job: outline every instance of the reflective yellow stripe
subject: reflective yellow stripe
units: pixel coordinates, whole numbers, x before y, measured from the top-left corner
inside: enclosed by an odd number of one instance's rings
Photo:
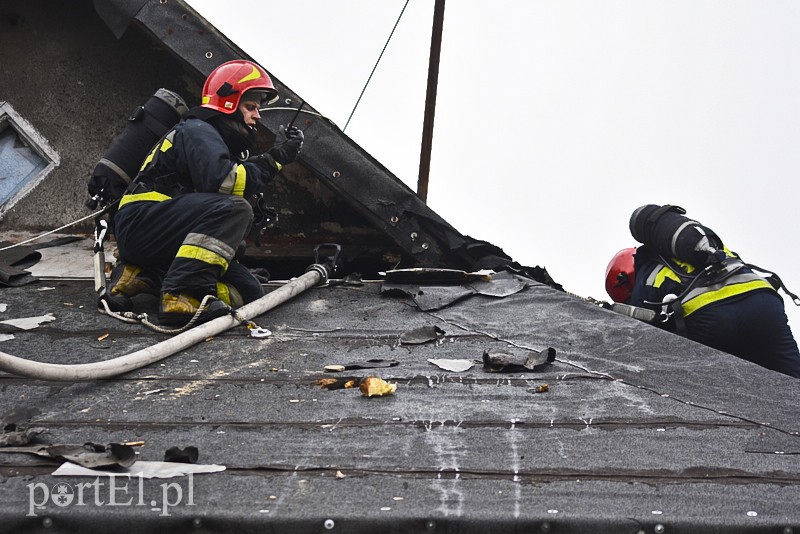
[[[171,199],[171,197],[155,191],[150,192],[124,195],[120,201],[119,208],[122,208],[125,204],[141,201],[152,201],[159,202]]]
[[[211,265],[219,265],[222,269],[223,273],[227,271],[228,265],[228,261],[223,257],[213,252],[198,246],[190,245],[182,245],[176,255],[176,258],[180,258],[195,259]]]
[[[165,138],[161,144],[155,146],[148,155],[140,168],[140,171],[144,169],[153,159],[155,157],[156,151],[160,149],[161,152],[165,152],[174,146],[172,142],[169,138]],[[171,132],[173,136],[175,134]]]
[[[681,280],[677,274],[672,270],[667,267],[662,267],[656,275],[653,283],[653,287],[660,288],[663,283],[667,278],[673,280],[678,283],[681,283]]]
[[[236,168],[236,176],[234,185],[231,194],[238,196],[243,197],[247,178],[247,172],[245,166],[237,163]]]
[[[217,191],[222,194],[228,194],[243,197],[245,188],[247,181],[247,170],[245,166],[237,163],[228,174]]]
[[[691,274],[695,269],[695,267],[688,263],[682,261],[675,258],[673,258],[672,261],[683,269],[687,274]]]
[[[701,308],[711,303],[719,301],[757,289],[773,289],[770,283],[762,279],[737,284],[733,284],[714,291],[703,293],[683,304],[684,315],[687,316]]]
[[[140,168],[140,171],[144,170],[144,169],[153,159],[155,155],[157,147],[154,147],[148,155],[144,161]]]
[[[231,300],[230,296],[229,287],[227,284],[221,282],[217,282],[216,287],[216,293],[217,297],[230,307],[231,305]]]

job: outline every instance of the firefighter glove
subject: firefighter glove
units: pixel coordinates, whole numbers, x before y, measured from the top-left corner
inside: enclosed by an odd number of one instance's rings
[[[276,163],[275,157],[269,153],[264,153],[259,155],[251,157],[247,161],[257,164],[262,171],[269,176],[273,176],[279,171],[279,167]]]
[[[291,127],[286,129],[282,124],[278,130],[273,148],[269,152],[277,162],[283,165],[293,162],[301,151],[304,139],[304,135],[302,131],[295,127]]]

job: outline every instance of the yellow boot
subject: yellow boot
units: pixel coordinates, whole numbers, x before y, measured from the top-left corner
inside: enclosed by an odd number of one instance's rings
[[[131,311],[133,308],[132,297],[141,294],[157,295],[159,285],[153,277],[147,273],[143,272],[142,268],[132,264],[120,262],[113,270],[109,289],[105,296],[111,310],[115,312]]]
[[[187,294],[164,292],[161,295],[161,300],[158,315],[159,321],[162,325],[179,327],[187,324],[196,313],[200,306],[201,301]],[[212,299],[207,302],[206,307],[197,320],[195,324],[200,324],[229,313],[230,309],[228,305],[222,301],[217,299]]]
[[[237,289],[233,285],[221,282],[217,282],[217,297],[230,307],[234,309],[238,308],[244,305],[243,298]]]

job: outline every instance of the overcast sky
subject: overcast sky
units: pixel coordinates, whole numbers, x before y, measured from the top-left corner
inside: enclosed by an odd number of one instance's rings
[[[496,244],[522,265],[541,265],[570,292],[605,300],[604,271],[615,251],[635,244],[627,223],[634,209],[645,204],[677,204],[718,233],[744,260],[776,271],[793,291],[800,292],[800,255],[797,236],[800,153],[800,1],[687,1],[451,0],[446,4],[428,202],[432,209],[464,234]],[[293,0],[289,2],[187,0],[200,14],[316,109],[343,128],[406,0]],[[411,0],[346,133],[410,187],[416,191],[434,0]],[[800,309],[783,297],[794,333],[800,336]]]

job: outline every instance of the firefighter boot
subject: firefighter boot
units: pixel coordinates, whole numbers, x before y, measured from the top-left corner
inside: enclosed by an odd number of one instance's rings
[[[142,268],[131,264],[120,262],[114,269],[112,273],[110,288],[104,297],[108,304],[111,311],[118,312],[125,312],[133,310],[133,304],[131,298],[140,294],[158,295],[158,285],[153,277],[147,273],[143,272]]]
[[[233,285],[221,282],[217,282],[217,297],[230,307],[234,309],[238,308],[244,305],[244,301],[243,298],[239,292]]]
[[[158,316],[161,325],[179,327],[185,326],[194,316],[200,307],[200,300],[190,295],[183,293],[162,292]],[[213,299],[207,302],[204,310],[198,318],[195,324],[200,324],[225,315],[230,312],[229,306],[221,300]]]

